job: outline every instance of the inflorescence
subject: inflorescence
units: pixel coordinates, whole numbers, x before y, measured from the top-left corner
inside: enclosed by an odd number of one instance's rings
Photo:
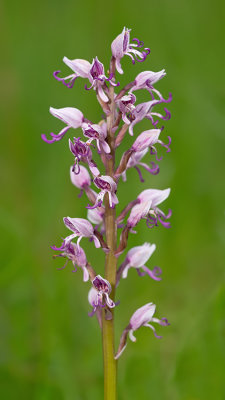
[[[158,72],[146,71],[139,73],[135,79],[114,95],[115,111],[113,130],[115,137],[115,149],[117,150],[128,132],[133,137],[137,123],[146,118],[149,122],[149,129],[137,135],[131,146],[123,154],[113,176],[100,174],[99,162],[94,161],[93,151],[95,150],[104,167],[111,156],[111,149],[109,144],[106,119],[110,114],[110,107],[109,90],[110,86],[117,88],[120,84],[116,81],[115,72],[122,74],[121,60],[126,55],[130,57],[133,63],[145,61],[150,52],[149,48],[144,47],[144,43],[136,38],[130,40],[130,29],[124,28],[121,34],[115,38],[111,45],[112,55],[110,72],[106,74],[104,65],[95,57],[91,63],[85,60],[79,59],[71,60],[64,56],[63,62],[72,70],[72,74],[62,77],[61,71],[54,72],[54,78],[70,89],[74,86],[76,79],[80,77],[88,80],[90,84],[85,84],[85,90],[93,89],[106,117],[97,124],[85,117],[79,109],[70,107],[57,109],[50,107],[50,113],[65,124],[59,133],[42,134],[42,139],[49,144],[62,140],[69,130],[81,128],[79,136],[69,139],[69,148],[74,160],[70,170],[71,183],[80,190],[79,198],[85,192],[88,199],[85,205],[87,209],[87,219],[66,217],[63,220],[65,225],[72,233],[63,239],[61,247],[51,246],[58,254],[53,257],[62,257],[67,259],[66,263],[61,269],[65,268],[69,260],[72,262],[74,273],[79,266],[83,272],[83,278],[85,282],[90,281],[92,285],[88,295],[88,300],[92,308],[90,316],[95,314],[101,327],[103,314],[107,320],[112,318],[112,309],[120,303],[114,301],[109,297],[112,289],[109,282],[98,274],[88,262],[85,253],[80,244],[82,238],[87,238],[94,243],[96,248],[101,248],[107,254],[109,250],[105,236],[105,211],[104,198],[108,198],[110,208],[115,208],[119,201],[117,195],[118,183],[126,180],[130,168],[135,168],[141,181],[144,182],[141,169],[147,170],[151,174],[156,176],[159,172],[159,161],[163,158],[158,156],[159,146],[163,147],[166,153],[170,152],[171,137],[163,138],[164,134],[162,123],[172,117],[166,106],[162,113],[157,111],[157,106],[161,104],[168,104],[172,99],[171,93],[166,100],[159,91],[153,86],[166,75],[164,69]],[[118,246],[115,253],[117,258],[126,250],[129,234],[136,233],[134,229],[143,218],[148,228],[153,228],[160,225],[166,228],[170,228],[171,209],[166,213],[158,206],[168,198],[170,192],[170,188],[162,190],[154,189],[145,189],[121,211],[116,220],[117,229],[121,231]],[[139,276],[149,275],[154,281],[160,281],[162,272],[159,267],[148,268],[146,264],[156,248],[155,244],[145,243],[128,250],[124,260],[117,270],[116,281],[116,288],[122,278],[127,278],[130,268],[135,268]],[[148,303],[135,311],[123,332],[115,359],[119,358],[127,344],[127,336],[132,342],[136,341],[133,332],[143,326],[151,328],[157,338],[161,337],[156,334],[155,327],[150,323],[156,323],[162,326],[170,325],[166,318],[159,319],[154,317],[156,306],[152,303]],[[136,95],[138,90],[146,90],[149,98],[147,102],[138,103]],[[149,161],[142,162],[147,156]],[[90,186],[95,185],[95,190]],[[76,237],[78,242],[73,242]]]

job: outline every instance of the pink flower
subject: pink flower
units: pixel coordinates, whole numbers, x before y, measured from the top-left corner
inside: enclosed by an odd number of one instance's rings
[[[81,111],[75,108],[69,107],[58,109],[57,109],[50,107],[50,113],[55,117],[59,119],[65,123],[66,127],[61,130],[58,134],[50,133],[52,139],[48,140],[45,134],[42,134],[42,138],[45,142],[50,143],[52,143],[61,140],[69,129],[72,128],[76,129],[77,128],[81,127],[82,123],[84,119],[83,115]]]
[[[71,260],[73,264],[74,268],[73,272],[77,272],[76,266],[81,267],[83,271],[83,281],[85,282],[89,280],[89,275],[88,271],[86,267],[87,263],[86,255],[84,251],[81,247],[76,244],[72,242],[67,242],[66,244],[63,240],[62,246],[59,248],[55,247],[57,246],[52,246],[52,249],[57,251],[61,250],[61,254],[56,255],[53,257],[64,257],[68,258],[67,262],[66,263],[62,268],[57,268],[60,270],[65,268],[68,262],[68,260]]]
[[[130,339],[135,343],[136,339],[133,334],[133,332],[137,330],[141,327],[144,326],[148,327],[152,329],[157,339],[158,338],[162,338],[156,334],[155,328],[151,325],[150,326],[149,322],[154,322],[159,324],[163,326],[165,326],[169,325],[168,321],[164,318],[160,320],[158,318],[154,318],[153,316],[155,312],[156,308],[156,305],[152,303],[148,303],[135,311],[130,320],[130,328],[129,335]]]
[[[150,109],[154,104],[154,101],[147,101],[149,102],[140,103],[139,106],[138,104],[130,117],[130,121],[129,130],[130,135],[133,136],[133,129],[136,124],[145,118],[148,113]]]
[[[127,343],[127,337],[129,333],[130,341],[136,342],[136,337],[132,333],[137,330],[143,326],[148,327],[153,330],[154,334],[156,338],[163,338],[157,335],[154,327],[150,322],[157,323],[162,326],[166,326],[170,325],[166,318],[159,319],[153,317],[156,307],[154,303],[149,303],[136,310],[132,316],[128,325],[124,330],[121,336],[119,347],[117,352],[115,356],[115,360],[119,358],[126,347]]]
[[[149,53],[150,53],[150,49],[148,48],[144,48],[144,51],[137,50],[140,49],[144,46],[144,43],[138,39],[133,39],[133,41],[137,43],[131,44],[130,43],[130,32],[131,30],[124,27],[122,33],[117,36],[114,40],[111,45],[112,55],[115,57],[116,61],[116,66],[117,70],[121,75],[123,72],[120,62],[121,58],[123,58],[124,55],[128,55],[131,59],[133,64],[135,64],[135,60],[139,62],[143,62],[146,58]]]
[[[135,141],[132,146],[132,148],[135,152],[139,152],[144,150],[147,148],[151,147],[155,144],[159,142],[159,140],[158,139],[161,132],[161,130],[159,129],[152,129],[143,132],[139,135]]]
[[[74,138],[74,142],[72,142],[69,138],[69,147],[75,158],[75,162],[73,166],[73,170],[75,174],[79,174],[80,170],[80,162],[82,162],[87,163],[93,175],[96,176],[100,174],[100,173],[95,162],[93,161],[92,156],[92,152],[89,145],[88,145],[84,142],[79,139],[81,138]]]
[[[90,72],[91,65],[88,61],[81,59],[77,59],[71,60],[64,56],[63,61],[69,68],[71,68],[74,73],[63,78],[59,78],[58,75],[61,71],[55,71],[53,74],[56,80],[61,81],[63,84],[69,88],[72,88],[75,82],[75,81],[78,77],[87,78],[89,77],[89,70]],[[69,83],[65,82],[69,79]]]
[[[162,279],[158,276],[161,272],[160,268],[155,267],[153,271],[149,270],[145,265],[145,264],[149,259],[155,250],[157,245],[148,243],[144,243],[142,246],[138,246],[134,247],[128,251],[126,258],[123,264],[122,265],[122,276],[123,278],[127,278],[128,270],[131,268],[136,268],[136,269],[140,276],[142,276],[146,274],[147,273],[152,279],[156,280],[160,280]],[[145,272],[139,272],[141,268]]]
[[[113,74],[110,74],[109,78],[106,77],[104,70],[104,65],[98,60],[98,56],[94,58],[89,73],[89,80],[91,83],[91,85],[88,89],[85,85],[86,90],[90,90],[92,88],[97,91],[102,101],[106,103],[109,101],[108,96],[106,95],[104,90],[108,89],[105,83],[105,81],[109,81],[109,83],[113,86],[119,86],[119,83],[114,83],[113,78]]]
[[[101,246],[100,241],[94,233],[94,230],[92,225],[88,220],[80,218],[74,218],[66,217],[63,219],[64,223],[67,228],[74,232],[73,234],[65,238],[65,244],[66,244],[72,240],[73,238],[78,237],[77,244],[77,245],[79,249],[79,244],[81,240],[83,237],[87,237],[93,239],[96,248],[102,247]]]
[[[159,166],[153,162],[150,162],[151,166],[151,168],[148,164],[141,162],[142,158],[147,154],[148,150],[148,148],[143,149],[145,150],[135,152],[131,155],[127,164],[126,169],[122,174],[122,177],[123,181],[126,181],[126,171],[130,168],[134,167],[137,171],[141,182],[144,182],[144,178],[143,177],[140,168],[137,166],[141,166],[153,175],[157,175],[159,172]]]
[[[137,76],[135,79],[135,84],[131,89],[130,91],[132,92],[136,90],[143,89],[148,88],[146,89],[152,88],[152,86],[166,75],[165,70],[165,69],[162,70],[158,72],[146,71],[144,71],[137,75]]]
[[[167,216],[156,206],[161,203],[166,199],[167,199],[170,193],[170,188],[163,190],[151,189],[144,190],[137,198],[139,203],[132,208],[130,215],[127,221],[127,225],[131,228],[137,225],[141,218],[145,218],[148,227],[158,226],[157,225],[158,220],[164,227],[169,228],[171,223],[165,222],[165,219],[168,219],[171,215],[171,210]]]
[[[102,175],[100,176],[95,178],[93,182],[101,190],[96,199],[94,206],[89,206],[86,208],[92,209],[98,207],[102,205],[105,194],[108,193],[109,199],[109,203],[112,208],[117,204],[118,204],[118,199],[115,193],[117,189],[117,185],[113,179],[109,176],[106,176]]]
[[[139,151],[138,152],[142,151],[147,148],[151,148],[150,149],[151,154],[155,154],[156,156],[157,161],[159,161],[163,158],[157,158],[157,151],[154,145],[158,143],[167,149],[166,151],[167,153],[171,151],[170,147],[169,147],[171,143],[171,139],[168,135],[168,140],[169,140],[168,144],[166,144],[160,140],[159,141],[159,136],[162,130],[163,129],[153,129],[142,132],[139,136],[138,136],[136,140],[133,144],[131,148],[135,151]]]
[[[130,120],[132,120],[132,113],[135,109],[135,108],[134,104],[136,100],[136,96],[134,94],[130,93],[126,94],[128,95],[125,95],[117,101],[118,106],[120,110],[122,113],[122,118],[124,122],[125,123],[129,125],[130,124]]]
[[[110,153],[110,148],[108,144],[105,140],[107,135],[106,130],[99,125],[96,124],[84,123],[82,124],[82,128],[84,136],[89,138],[89,141],[88,139],[87,144],[89,144],[94,140],[96,140],[97,146],[99,151],[102,152],[102,150],[106,153]]]
[[[91,185],[91,179],[88,171],[84,166],[80,166],[80,170],[79,174],[75,174],[74,172],[74,168],[72,166],[70,169],[70,175],[71,181],[73,184],[75,186],[80,189],[83,189]]]
[[[94,287],[97,292],[96,301],[96,307],[99,305],[103,306],[106,305],[110,308],[114,308],[115,307],[115,303],[110,299],[109,295],[111,292],[111,286],[109,282],[105,279],[100,276],[102,275],[97,275],[92,282],[93,287]],[[105,304],[104,302],[105,300]]]

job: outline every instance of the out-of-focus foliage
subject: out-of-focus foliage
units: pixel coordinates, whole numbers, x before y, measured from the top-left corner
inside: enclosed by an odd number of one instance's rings
[[[0,282],[1,290],[0,313],[1,322],[0,357],[0,383],[2,399],[67,400],[102,399],[103,376],[102,371],[101,337],[96,320],[88,318],[87,314],[90,310],[87,300],[88,284],[82,283],[82,273],[72,274],[70,265],[63,271],[56,270],[61,260],[52,260],[51,244],[60,244],[62,236],[67,232],[62,222],[63,216],[85,217],[87,199],[77,200],[78,190],[70,185],[69,168],[73,160],[68,148],[68,136],[72,137],[72,132],[61,142],[49,145],[40,140],[41,133],[56,132],[62,125],[48,113],[49,106],[58,107],[73,106],[81,109],[88,118],[98,123],[102,113],[93,93],[83,90],[84,80],[78,80],[71,91],[53,79],[52,72],[58,69],[68,72],[62,61],[64,55],[70,58],[87,58],[90,62],[96,54],[105,65],[109,62],[111,41],[119,34],[124,26],[132,28],[132,35],[141,39],[151,48],[151,54],[143,64],[132,65],[128,57],[122,59],[125,75],[118,78],[122,85],[135,77],[142,69],[155,71],[165,68],[168,76],[156,85],[166,97],[171,90],[174,99],[169,107],[173,115],[162,134],[172,136],[172,152],[164,156],[160,164],[161,170],[159,176],[150,176],[146,171],[144,184],[139,183],[136,171],[128,171],[128,181],[120,186],[118,193],[121,208],[145,188],[172,188],[172,195],[163,205],[165,212],[170,206],[174,211],[171,231],[160,227],[149,231],[143,222],[139,225],[137,235],[131,235],[129,246],[142,244],[146,241],[157,244],[157,248],[148,265],[160,265],[163,270],[163,282],[154,282],[147,277],[139,278],[134,270],[129,271],[128,279],[121,282],[117,294],[121,302],[116,312],[117,339],[135,309],[150,301],[156,302],[158,316],[167,316],[172,326],[160,330],[164,337],[161,341],[155,339],[151,331],[143,328],[137,334],[137,343],[129,343],[120,361],[119,372],[119,399],[196,400],[225,399],[224,371],[225,361],[224,217],[224,133],[225,117],[224,2],[178,0],[93,2],[59,1],[45,1],[31,2],[23,1],[5,1],[1,6],[1,128],[1,161],[2,189],[0,215],[2,238]],[[83,244],[94,267],[103,273],[104,255],[84,240]],[[148,92],[138,94],[138,100],[148,99]],[[127,136],[124,149],[132,140]],[[140,131],[143,125],[135,129],[136,136]]]

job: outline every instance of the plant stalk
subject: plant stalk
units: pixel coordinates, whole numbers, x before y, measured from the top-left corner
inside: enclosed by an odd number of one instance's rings
[[[116,400],[117,395],[116,394],[117,362],[114,358],[115,351],[114,346],[114,311],[112,310],[112,319],[106,321],[104,309],[103,308],[102,317],[102,332],[103,350],[104,372],[104,400]],[[106,255],[105,266],[105,279],[111,283],[112,291],[110,296],[114,301],[115,295],[116,278],[117,264],[117,260],[115,256],[115,252],[117,245],[117,236],[116,213],[115,208],[110,208],[109,203],[108,194],[105,201],[105,219],[106,239],[107,245],[111,251]],[[114,90],[113,86],[110,86],[109,91],[109,101],[110,113],[107,118],[107,137],[108,143],[111,149],[111,158],[106,159],[106,174],[112,177],[114,176],[115,162],[115,135],[112,130],[115,119],[115,113]],[[115,73],[115,60],[111,59],[110,72]]]

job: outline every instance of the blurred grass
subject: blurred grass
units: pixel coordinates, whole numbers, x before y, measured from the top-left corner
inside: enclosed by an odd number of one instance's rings
[[[1,93],[2,155],[1,160],[2,190],[0,216],[2,236],[0,284],[1,290],[0,315],[1,320],[0,361],[1,398],[9,400],[17,398],[40,400],[101,399],[103,383],[100,334],[96,321],[88,318],[87,287],[82,281],[81,272],[73,275],[69,267],[63,271],[56,271],[59,261],[52,261],[50,244],[58,244],[66,231],[61,220],[65,215],[85,217],[84,201],[78,201],[76,189],[70,184],[68,171],[72,161],[66,140],[49,146],[40,140],[40,133],[55,131],[61,126],[48,112],[49,105],[56,107],[74,106],[82,110],[87,117],[97,122],[102,114],[93,94],[83,90],[83,80],[77,81],[73,90],[69,90],[52,79],[52,71],[59,69],[66,70],[62,62],[63,56],[92,59],[96,54],[106,66],[110,56],[110,43],[126,25],[132,29],[133,37],[138,37],[151,47],[151,54],[144,64],[133,66],[128,58],[121,60],[126,74],[118,78],[122,84],[132,79],[143,69],[157,71],[165,67],[168,75],[157,87],[166,95],[172,90],[174,100],[170,106],[173,118],[166,125],[165,133],[172,136],[172,152],[162,159],[160,176],[153,177],[145,173],[146,183],[141,185],[135,171],[128,171],[128,182],[119,188],[120,208],[145,188],[172,188],[172,194],[163,207],[173,209],[172,230],[162,229],[147,230],[143,222],[138,229],[138,234],[131,237],[129,245],[133,246],[148,241],[157,243],[157,250],[148,264],[163,267],[163,280],[160,285],[145,278],[137,280],[135,271],[130,271],[128,279],[119,286],[118,294],[121,304],[116,313],[117,339],[133,311],[148,301],[156,302],[158,316],[167,316],[172,326],[163,330],[163,340],[158,341],[144,328],[137,333],[137,344],[129,343],[119,365],[119,399],[195,400],[224,399],[225,341],[224,236],[224,110],[225,101],[224,68],[224,1],[144,1],[138,4],[133,1],[96,2],[46,1],[37,2],[2,2],[1,7]],[[83,241],[90,260],[100,273],[103,269],[103,255]],[[125,146],[133,141],[128,137]]]

